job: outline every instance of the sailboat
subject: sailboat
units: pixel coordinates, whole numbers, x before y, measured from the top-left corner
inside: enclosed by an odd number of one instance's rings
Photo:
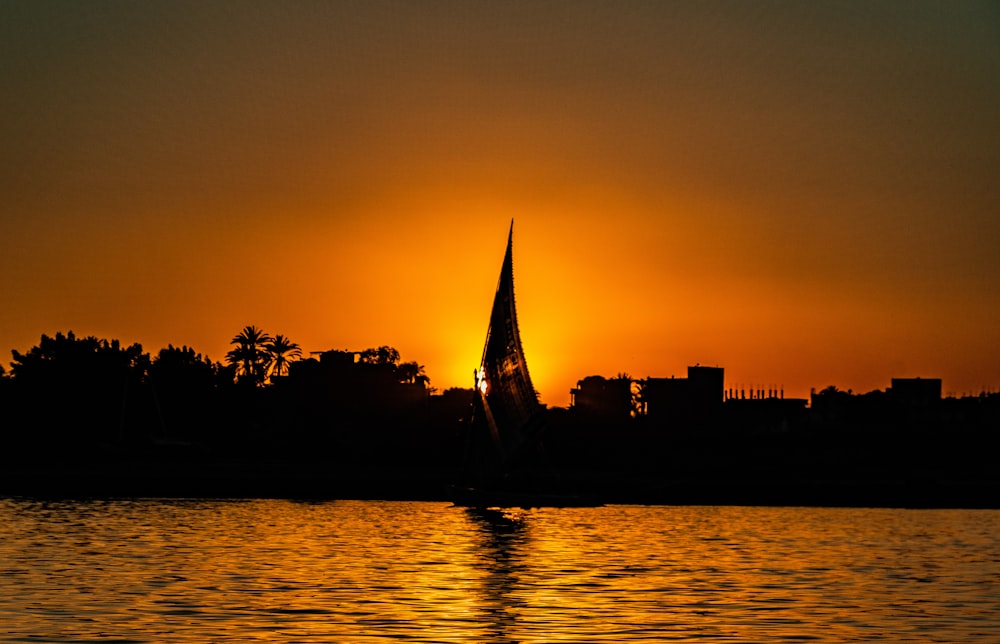
[[[591,501],[572,495],[546,493],[533,484],[532,480],[516,479],[512,475],[527,452],[535,446],[544,424],[544,409],[532,384],[521,342],[515,303],[513,271],[513,224],[512,220],[492,308],[480,366],[474,370],[475,385],[473,411],[466,462],[472,480],[471,484],[453,487],[452,494],[455,505],[482,507],[572,505],[595,505]]]

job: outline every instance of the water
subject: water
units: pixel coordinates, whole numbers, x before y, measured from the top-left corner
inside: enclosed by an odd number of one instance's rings
[[[416,642],[698,641],[745,642],[834,641],[1000,641],[1000,511],[621,506],[581,509],[542,509],[513,513],[477,512],[439,503],[155,500],[68,502],[0,500],[0,642],[241,642],[257,640],[307,642],[411,641]]]

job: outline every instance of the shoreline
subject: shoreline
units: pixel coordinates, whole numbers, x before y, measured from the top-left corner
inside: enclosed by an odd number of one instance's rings
[[[48,500],[161,498],[168,499],[254,499],[452,501],[448,488],[461,478],[458,469],[380,469],[369,467],[335,467],[305,462],[234,462],[102,464],[82,466],[30,466],[0,469],[0,497]],[[1000,509],[1000,480],[944,480],[763,478],[730,479],[656,476],[628,476],[615,472],[539,472],[518,477],[512,487],[518,491],[583,495],[599,504],[670,505],[697,505],[978,509]]]

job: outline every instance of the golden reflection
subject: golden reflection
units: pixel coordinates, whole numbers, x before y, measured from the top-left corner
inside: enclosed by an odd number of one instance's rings
[[[548,642],[751,641],[863,641],[877,633],[888,641],[996,641],[998,602],[988,590],[996,581],[1000,512],[790,508],[604,506],[599,508],[550,508],[511,512],[460,508],[443,503],[364,502],[298,503],[283,501],[130,501],[49,503],[0,499],[0,620],[10,641],[123,641],[217,642],[274,641]]]
[[[519,574],[528,540],[526,520],[527,515],[524,511],[491,509],[465,508],[465,514],[476,527],[477,549],[481,555],[477,564],[485,569],[481,580],[480,599],[482,604],[479,608],[484,621],[492,625],[490,635],[498,642],[517,641],[513,636],[519,611],[524,608],[524,602],[516,592],[519,582]]]

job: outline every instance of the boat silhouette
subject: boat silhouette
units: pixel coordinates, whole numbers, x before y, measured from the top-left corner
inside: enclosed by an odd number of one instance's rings
[[[553,489],[553,477],[523,468],[526,457],[536,447],[544,429],[545,410],[532,384],[520,337],[514,291],[513,258],[513,224],[512,220],[492,307],[480,365],[474,372],[474,395],[472,417],[467,438],[465,462],[465,482],[452,487],[451,496],[456,505],[475,507],[526,507],[598,505],[592,498]]]

